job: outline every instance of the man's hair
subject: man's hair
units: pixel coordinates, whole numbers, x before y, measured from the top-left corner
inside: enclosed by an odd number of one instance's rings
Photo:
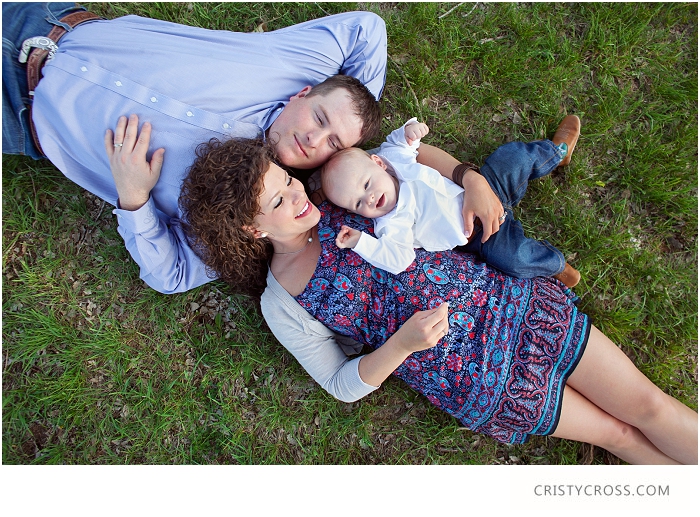
[[[256,239],[251,230],[255,226],[254,219],[260,212],[259,197],[264,188],[263,181],[270,164],[275,161],[274,148],[260,139],[233,139],[223,142],[214,138],[196,147],[196,160],[189,169],[181,189],[179,205],[183,214],[182,223],[190,245],[202,260],[210,276],[214,274],[227,283],[237,292],[259,297],[265,289],[268,263],[272,255],[272,246],[267,239]]]
[[[310,97],[316,95],[325,96],[337,89],[342,89],[346,91],[350,97],[353,113],[362,120],[362,126],[360,136],[360,141],[354,145],[362,145],[378,135],[380,130],[381,122],[381,109],[379,103],[365,85],[355,78],[350,76],[342,75],[336,75],[328,78],[311,89],[307,96]]]

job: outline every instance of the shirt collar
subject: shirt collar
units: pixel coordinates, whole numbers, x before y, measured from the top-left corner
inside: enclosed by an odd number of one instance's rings
[[[280,102],[271,107],[267,113],[263,118],[261,125],[261,128],[263,132],[263,137],[265,137],[267,131],[285,107],[286,103]]]

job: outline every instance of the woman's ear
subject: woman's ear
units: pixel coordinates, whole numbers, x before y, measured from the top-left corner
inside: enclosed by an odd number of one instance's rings
[[[268,235],[268,233],[260,230],[252,226],[245,226],[242,228],[252,234],[254,238],[258,239],[259,238],[266,238]]]

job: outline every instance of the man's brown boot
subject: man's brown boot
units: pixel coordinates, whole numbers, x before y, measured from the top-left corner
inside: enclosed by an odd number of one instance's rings
[[[553,279],[554,278],[560,281],[570,288],[574,287],[579,283],[581,276],[579,271],[575,269],[567,262],[563,271],[559,274],[553,275]]]
[[[564,142],[567,146],[567,154],[560,163],[559,166],[565,166],[570,163],[572,154],[580,134],[581,123],[579,118],[575,115],[569,115],[564,118],[558,127],[552,139],[553,144],[558,145]]]

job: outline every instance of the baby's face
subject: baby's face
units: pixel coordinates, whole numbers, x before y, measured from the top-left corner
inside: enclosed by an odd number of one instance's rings
[[[398,181],[386,171],[386,166],[380,157],[375,155],[370,156],[357,154],[345,157],[332,164],[332,170],[328,171],[331,181],[324,182],[324,191],[329,200],[338,206],[368,218],[376,218],[384,215],[392,210],[396,205],[398,194]]]

